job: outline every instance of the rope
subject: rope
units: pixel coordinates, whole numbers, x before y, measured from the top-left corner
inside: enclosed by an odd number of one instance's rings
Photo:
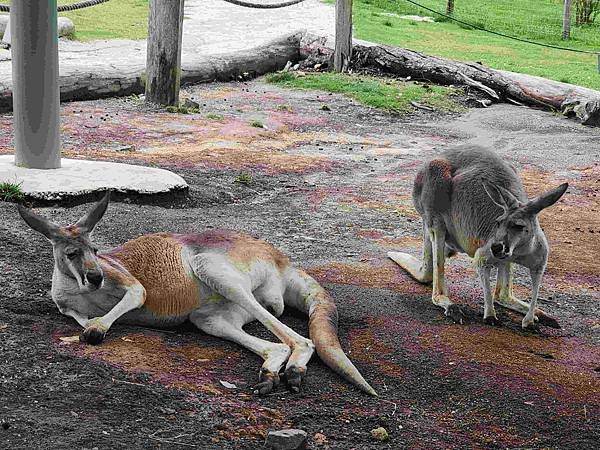
[[[264,9],[270,9],[281,8],[294,5],[302,2],[306,0],[291,0],[286,2],[266,4],[260,4],[248,2],[241,0],[222,0],[235,5],[249,8]]]
[[[97,5],[108,1],[110,0],[87,0],[81,2],[65,5],[61,5],[57,7],[57,12],[71,11],[75,10],[89,7]],[[0,12],[10,12],[10,6],[2,4],[0,4]]]
[[[457,22],[475,29],[506,38],[530,44],[555,49],[580,53],[597,55],[600,53],[593,51],[583,50],[559,46],[532,41],[490,30],[484,28],[458,19],[450,15],[445,14],[422,5],[412,0],[404,0],[407,2],[438,15],[445,17],[453,21]]]

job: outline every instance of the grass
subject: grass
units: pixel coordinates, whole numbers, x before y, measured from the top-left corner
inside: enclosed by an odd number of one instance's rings
[[[263,122],[259,120],[253,120],[249,122],[250,126],[257,128],[265,128],[265,126]]]
[[[166,105],[165,110],[170,113],[183,114],[195,114],[199,113],[199,109],[197,108],[185,106],[183,103],[180,103],[179,106],[167,106]]]
[[[254,180],[252,175],[248,173],[242,172],[244,173],[241,173],[236,177],[235,182],[248,186],[252,184]]]
[[[12,202],[16,202],[20,201],[24,198],[24,194],[21,188],[22,183],[0,182],[0,201]]]
[[[422,9],[402,0],[354,0],[354,37],[375,42],[408,48],[430,54],[463,61],[478,61],[495,68],[531,74],[600,90],[600,75],[597,68],[597,56],[550,49],[510,40],[461,25]],[[598,52],[600,48],[600,16],[596,24],[576,27],[572,19],[571,41],[561,41],[563,0],[461,0],[455,4],[455,18],[495,31],[542,43]],[[104,4],[72,12],[60,13],[74,20],[76,30],[73,37],[78,40],[87,41],[98,39],[145,39],[147,35],[148,0],[112,0]],[[434,16],[436,23],[415,22],[388,15],[387,13]],[[446,0],[418,0],[421,4],[441,12],[445,12]],[[59,0],[59,4],[72,3],[76,0]],[[335,0],[323,0],[333,4]]]
[[[415,110],[410,101],[415,102],[443,111],[461,111],[462,107],[451,98],[457,91],[451,88],[430,85],[411,82],[404,82],[388,79],[332,73],[307,74],[303,76],[288,72],[280,72],[266,76],[267,81],[284,87],[304,89],[311,89],[343,94],[355,100],[364,105],[396,113],[407,113]]]
[[[223,121],[224,120],[224,116],[220,114],[212,113],[208,113],[204,116],[208,119],[211,120],[219,121]]]
[[[530,74],[600,90],[600,75],[597,68],[597,56],[551,49],[510,40],[457,24],[402,0],[356,0],[353,5],[354,10],[353,19],[355,37],[374,42],[408,48],[429,54],[464,61],[478,61],[495,68]],[[579,27],[572,26],[572,40],[561,41],[562,14],[563,0],[538,0],[534,1],[502,0],[461,0],[455,4],[455,17],[491,30],[542,43],[600,52],[600,16],[596,24]],[[436,16],[436,23],[413,22],[388,15],[387,13]],[[441,12],[445,11],[446,0],[418,0],[424,5]],[[330,4],[334,0],[325,0]]]
[[[112,0],[105,3],[95,6],[74,11],[60,13],[60,15],[70,18],[75,23],[75,32],[73,38],[80,41],[90,41],[100,39],[143,39],[147,38],[148,0]],[[58,0],[58,4],[67,4],[74,3],[78,0]]]

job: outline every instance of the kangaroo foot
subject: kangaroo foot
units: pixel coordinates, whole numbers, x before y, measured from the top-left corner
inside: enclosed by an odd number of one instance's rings
[[[263,368],[260,372],[259,377],[259,383],[254,386],[253,390],[254,394],[261,395],[265,395],[270,393],[278,386],[280,382],[280,378],[278,373],[274,373],[270,371]]]
[[[417,281],[424,284],[428,284],[432,282],[433,274],[424,270],[422,262],[413,256],[406,253],[396,252],[388,252],[387,256],[409,273],[409,275]]]
[[[285,371],[285,374],[288,387],[291,391],[296,393],[300,391],[300,387],[302,383],[303,379],[306,374],[306,368],[296,366],[292,365],[287,367]]]

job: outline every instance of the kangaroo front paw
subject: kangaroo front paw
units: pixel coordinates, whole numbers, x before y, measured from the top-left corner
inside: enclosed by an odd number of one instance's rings
[[[445,314],[446,316],[451,318],[455,323],[464,324],[465,319],[465,315],[459,305],[454,304],[450,304],[446,309]]]
[[[98,345],[103,341],[108,328],[101,323],[98,319],[90,319],[86,324],[85,330],[81,333],[79,338],[81,342],[87,343],[93,345]]]
[[[306,374],[306,368],[300,367],[293,365],[286,368],[285,374],[288,387],[291,391],[296,393],[300,391],[300,387],[302,383],[303,379]]]

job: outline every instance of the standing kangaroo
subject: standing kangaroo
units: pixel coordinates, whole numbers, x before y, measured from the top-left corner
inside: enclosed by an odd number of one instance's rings
[[[439,157],[428,162],[417,174],[413,189],[413,201],[423,220],[423,253],[422,262],[407,253],[389,252],[388,256],[421,283],[433,283],[432,303],[444,308],[446,315],[462,324],[463,312],[449,300],[444,274],[445,257],[462,251],[475,259],[484,292],[484,322],[492,324],[497,323],[494,301],[507,308],[523,314],[522,327],[527,328],[539,320],[546,325],[561,328],[555,319],[536,308],[539,287],[546,266],[549,248],[537,216],[541,210],[550,206],[561,198],[569,184],[564,183],[532,200],[528,199],[515,169],[496,154],[484,148],[466,146],[446,151]],[[512,291],[512,263],[529,268],[532,284],[532,295],[530,305],[516,298]],[[491,268],[498,267],[496,288],[492,297],[490,282]]]
[[[168,327],[178,325],[188,320],[205,333],[233,341],[257,354],[264,359],[255,393],[266,394],[279,384],[279,373],[284,364],[288,387],[293,391],[298,391],[315,348],[322,360],[333,370],[368,394],[377,395],[342,351],[337,335],[337,310],[335,304],[323,288],[304,271],[291,267],[288,258],[268,243],[243,234],[220,230],[213,230],[198,234],[182,234],[160,233],[141,236],[109,251],[99,253],[90,240],[91,233],[106,211],[109,200],[108,192],[91,210],[74,225],[60,227],[20,205],[18,209],[21,216],[30,227],[44,235],[52,243],[55,262],[52,281],[52,297],[61,313],[73,317],[84,329],[79,340],[92,344],[100,344],[115,321],[151,327]],[[284,305],[292,306],[308,314],[310,340],[298,334],[277,319],[284,309]],[[272,343],[247,334],[241,327],[257,319],[282,342]]]

